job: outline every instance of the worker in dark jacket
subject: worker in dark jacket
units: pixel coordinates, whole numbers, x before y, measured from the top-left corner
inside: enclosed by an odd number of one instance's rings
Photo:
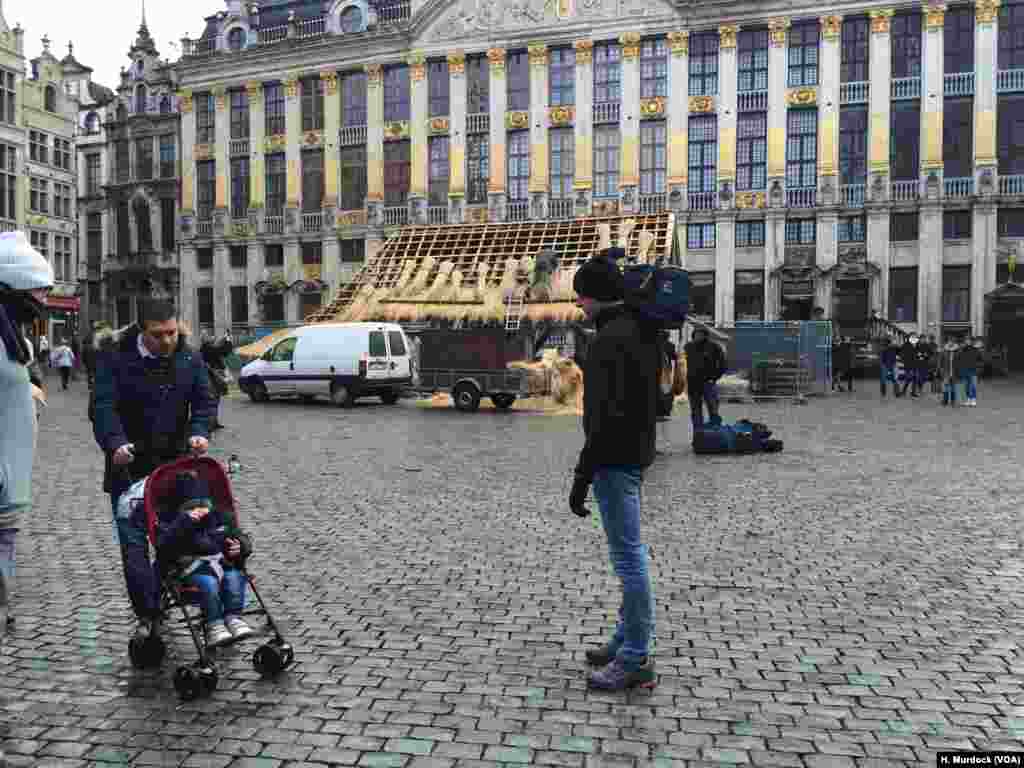
[[[919,343],[917,335],[911,334],[900,348],[900,357],[904,371],[904,380],[902,390],[898,392],[897,396],[902,396],[906,394],[908,387],[911,387],[911,397],[918,397],[921,384],[920,379]]]
[[[704,428],[703,406],[706,402],[709,422],[718,418],[718,394],[716,381],[724,374],[726,365],[724,353],[719,345],[711,340],[706,329],[698,328],[693,331],[691,342],[687,343],[684,348],[687,362],[687,392],[691,410],[691,420],[695,431]]]
[[[212,403],[211,431],[215,431],[224,428],[219,417],[219,411],[222,397],[226,395],[228,391],[227,364],[226,359],[234,350],[233,341],[229,332],[217,343],[211,337],[203,340],[200,350],[207,367],[210,380]]]
[[[844,392],[843,381],[848,386],[846,391],[853,392],[853,359],[854,349],[850,337],[839,337],[833,347],[833,388]]]
[[[587,650],[587,660],[598,668],[588,677],[591,687],[613,690],[655,685],[654,662],[649,656],[654,626],[653,600],[648,568],[648,553],[640,534],[640,494],[644,469],[654,461],[659,394],[659,372],[662,349],[657,329],[651,328],[624,304],[624,277],[613,260],[597,257],[585,262],[574,278],[577,304],[598,328],[590,347],[584,371],[584,421],[585,443],[578,462],[570,496],[570,511],[582,517],[590,514],[583,504],[592,483],[609,546],[613,567],[621,581],[623,593],[619,622],[606,648]]]
[[[149,301],[140,306],[140,322],[117,336],[111,350],[100,355],[96,369],[94,436],[108,460],[104,486],[111,496],[129,595],[139,623],[136,636],[143,640],[155,630],[154,623],[159,616],[157,579],[149,558],[145,521],[140,509],[119,514],[118,498],[137,481],[151,473],[158,466],[190,453],[201,455],[208,450],[210,397],[206,369],[200,355],[193,352],[180,332],[175,308],[167,302]]]

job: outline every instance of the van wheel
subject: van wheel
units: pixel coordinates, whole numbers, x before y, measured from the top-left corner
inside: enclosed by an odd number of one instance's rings
[[[393,405],[397,403],[400,396],[398,392],[394,391],[383,393],[380,396],[382,403],[386,405]]]
[[[332,387],[331,392],[331,402],[335,405],[341,407],[348,408],[354,406],[355,399],[352,394],[350,389],[346,386],[336,382]]]
[[[267,402],[270,398],[265,385],[261,382],[255,382],[250,386],[249,395],[251,400],[258,403]]]
[[[452,399],[457,410],[464,412],[475,412],[479,407],[481,399],[481,392],[472,382],[461,382],[452,390]]]
[[[496,408],[503,410],[510,409],[516,399],[516,395],[506,394],[493,394],[490,398]]]

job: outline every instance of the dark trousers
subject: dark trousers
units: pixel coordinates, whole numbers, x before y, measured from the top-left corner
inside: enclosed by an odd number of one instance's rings
[[[925,372],[921,369],[913,368],[915,369],[905,369],[905,379],[900,394],[905,395],[908,388],[910,386],[912,395],[917,396],[921,390],[925,377]]]
[[[126,516],[118,515],[118,501],[121,494],[118,492],[111,495],[115,525],[120,547],[126,584],[133,610],[139,619],[155,619],[159,613],[159,583],[155,567],[150,561],[148,540],[144,512],[141,505]]]
[[[719,415],[719,401],[717,387],[714,381],[691,380],[687,384],[688,399],[690,403],[692,424],[695,430],[702,428],[704,424],[703,413],[703,406],[707,406],[709,420]]]
[[[72,369],[69,367],[63,366],[59,368],[62,386],[62,389],[67,390],[70,382]]]

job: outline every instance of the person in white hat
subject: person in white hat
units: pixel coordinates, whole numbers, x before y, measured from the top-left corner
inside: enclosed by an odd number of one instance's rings
[[[29,366],[33,359],[22,328],[42,314],[47,293],[52,289],[54,281],[53,269],[46,259],[30,245],[22,232],[0,234],[0,423],[3,427],[0,431],[0,638],[6,632],[9,621],[9,605],[13,583],[15,560],[15,539],[21,515],[29,510],[31,503],[31,485],[36,439],[36,420],[32,381]]]

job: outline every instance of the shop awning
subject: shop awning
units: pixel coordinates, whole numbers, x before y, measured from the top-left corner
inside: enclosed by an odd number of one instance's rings
[[[80,311],[80,297],[51,296],[46,297],[46,306],[51,309],[66,311],[76,312]]]

